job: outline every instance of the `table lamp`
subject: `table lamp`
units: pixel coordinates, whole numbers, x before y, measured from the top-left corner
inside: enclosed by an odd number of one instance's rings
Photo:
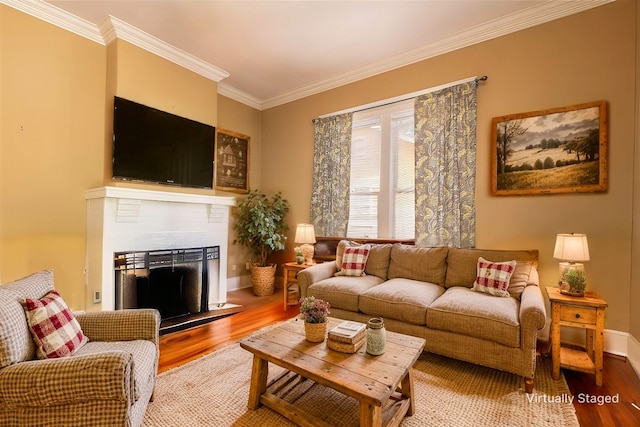
[[[316,242],[314,227],[312,224],[298,224],[296,230],[294,241],[295,243],[300,244],[300,248],[305,257],[305,264],[310,265],[313,263],[314,247],[312,244]]]
[[[562,293],[574,294],[574,292],[565,289],[569,276],[578,276],[576,280],[580,281],[581,276],[582,291],[576,293],[584,293],[584,284],[585,280],[584,271],[584,265],[579,261],[589,261],[590,259],[587,238],[586,234],[557,234],[553,257],[563,261],[559,263],[559,281]],[[568,273],[572,270],[577,270],[574,272]],[[573,288],[573,283],[569,283]]]

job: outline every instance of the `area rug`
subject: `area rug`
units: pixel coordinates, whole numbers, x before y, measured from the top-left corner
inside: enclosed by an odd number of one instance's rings
[[[402,422],[402,427],[449,426],[553,426],[564,427],[579,426],[564,377],[558,380],[551,379],[551,360],[539,357],[536,375],[536,389],[529,396],[524,392],[522,377],[424,352],[415,365],[414,380],[416,399],[416,413]],[[252,355],[237,344],[233,344],[209,355],[158,375],[154,401],[149,404],[143,423],[145,427],[219,426],[250,427],[286,427],[296,425],[264,406],[254,411],[247,409],[252,359]],[[291,399],[307,411],[323,419],[332,426],[358,426],[358,406],[355,400],[307,380],[307,392],[303,395],[292,393]],[[271,364],[268,376],[273,377],[283,371]]]

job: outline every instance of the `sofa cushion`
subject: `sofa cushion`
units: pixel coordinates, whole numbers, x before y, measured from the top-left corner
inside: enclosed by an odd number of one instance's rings
[[[512,260],[516,260],[516,268],[511,278],[509,288],[509,292],[511,296],[518,298],[526,286],[529,282],[529,277],[532,269],[537,268],[538,262],[538,250],[492,250],[457,248],[450,248],[447,257],[447,262],[446,279],[444,284],[446,288],[457,286],[472,287],[475,281],[477,272],[476,267],[478,258],[481,257],[496,262],[503,262]]]
[[[370,245],[362,245],[360,246],[354,246],[346,247],[342,256],[341,270],[335,273],[336,275],[351,276],[357,277],[365,275],[365,269],[370,250]]]
[[[359,304],[360,311],[369,315],[398,320],[417,325],[426,325],[426,309],[430,305],[445,292],[444,287],[435,284],[396,277],[369,289],[362,293]]]
[[[491,295],[477,292],[465,287],[451,287],[427,308],[426,323],[429,328],[457,333],[499,343],[511,347],[517,348],[520,344],[520,335],[519,312],[520,302],[514,298],[497,298]]]
[[[501,297],[509,297],[510,295],[507,290],[509,286],[509,282],[515,268],[516,264],[515,260],[504,262],[492,262],[479,257],[477,264],[477,275],[473,286],[473,290]]]
[[[340,276],[331,277],[317,282],[308,287],[307,294],[329,302],[332,308],[340,309],[357,312],[359,308],[359,295],[372,287],[378,285],[384,281],[376,276],[370,275],[358,277]]]
[[[38,299],[26,298],[24,304],[28,324],[37,347],[37,355],[39,359],[66,357],[71,355],[88,341],[71,311],[58,292],[52,291]]]
[[[367,261],[365,269],[365,273],[368,275],[374,275],[386,281],[388,277],[388,272],[391,249],[393,245],[391,244],[372,244]]]
[[[361,246],[361,244],[356,242],[345,240],[341,240],[338,244],[336,252],[336,257],[335,261],[336,265],[336,272],[341,271],[342,267],[342,258],[344,254],[345,249],[348,247]]]
[[[446,262],[447,254],[449,249],[445,247],[440,247],[430,248],[399,244],[394,244],[391,250],[388,275],[389,279],[398,278],[404,278],[441,285],[445,282],[446,268]],[[473,264],[475,280],[475,259]]]
[[[20,301],[26,298],[39,298],[53,289],[53,270],[38,272],[0,287],[0,368],[13,364],[33,359],[35,355],[35,346],[26,319],[25,313]]]

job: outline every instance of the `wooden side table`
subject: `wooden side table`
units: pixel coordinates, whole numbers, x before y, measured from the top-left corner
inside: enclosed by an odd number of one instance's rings
[[[551,338],[552,342],[552,360],[553,368],[552,377],[557,380],[560,376],[560,367],[592,374],[595,374],[596,385],[600,387],[603,383],[603,355],[604,343],[603,336],[605,313],[605,309],[609,304],[593,292],[588,292],[582,297],[575,297],[561,294],[559,288],[553,287],[546,287],[551,302],[552,312]],[[586,344],[584,352],[583,350],[560,346],[560,325],[585,329],[586,333]]]
[[[290,288],[291,285],[297,285],[297,272],[316,264],[306,265],[308,264],[299,264],[296,262],[288,262],[283,265],[284,275],[283,293],[284,305],[284,309],[287,310],[288,306],[298,304],[299,292],[296,288]]]

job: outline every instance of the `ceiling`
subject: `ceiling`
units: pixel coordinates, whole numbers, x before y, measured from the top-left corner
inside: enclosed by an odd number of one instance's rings
[[[611,0],[479,0],[373,1],[363,0],[341,1],[268,1],[156,0],[152,1],[48,0],[50,4],[99,27],[111,16],[167,44],[225,72],[219,86],[219,92],[261,109],[270,107],[492,38],[575,13],[606,3]],[[42,3],[38,0],[8,0],[13,3]]]

